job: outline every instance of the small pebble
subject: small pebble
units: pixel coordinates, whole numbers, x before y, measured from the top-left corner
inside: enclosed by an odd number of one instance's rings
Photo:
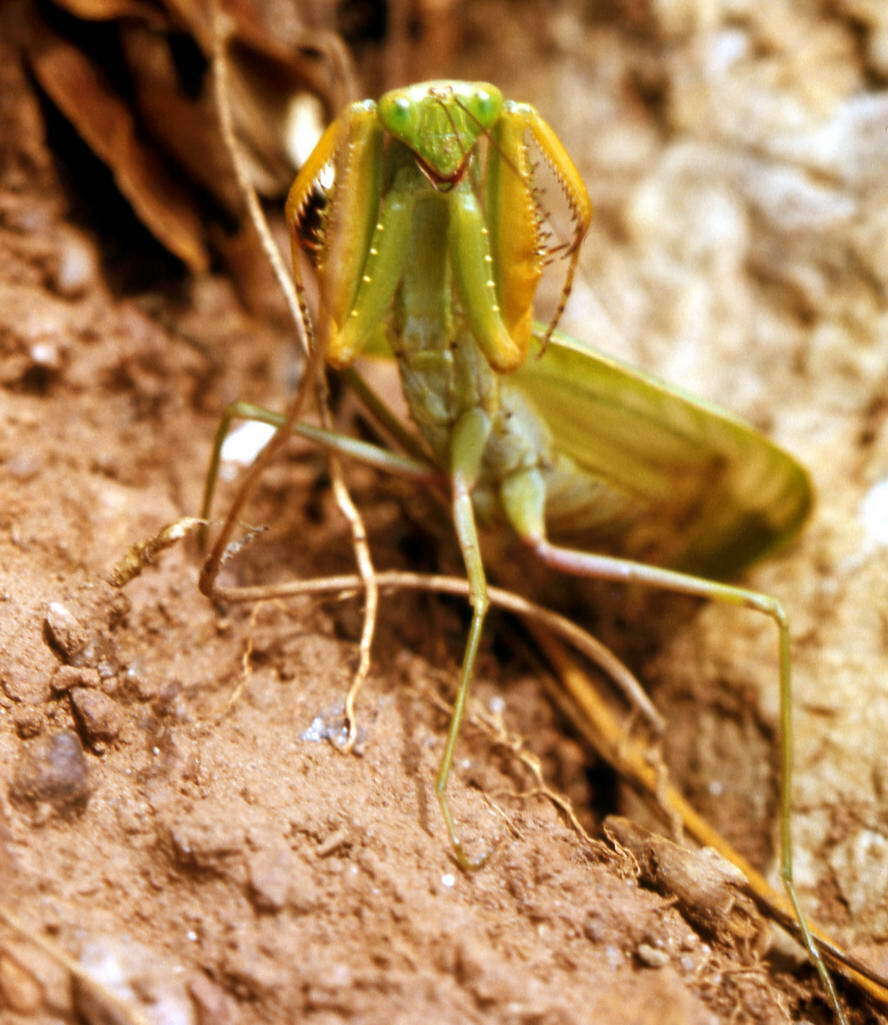
[[[17,735],[23,739],[29,739],[35,737],[41,732],[43,725],[43,716],[37,708],[32,706],[26,706],[15,709],[12,718]]]
[[[261,849],[251,856],[248,861],[249,884],[251,897],[258,910],[269,912],[278,912],[286,906],[293,868],[294,855],[284,843],[276,844]]]
[[[53,692],[57,694],[68,692],[77,687],[96,688],[100,686],[100,676],[96,669],[89,667],[81,667],[69,665],[62,665],[57,668],[50,681]]]
[[[644,964],[650,967],[662,967],[669,963],[669,954],[665,951],[654,947],[649,944],[641,943],[637,948],[636,953],[640,961]]]
[[[134,662],[126,669],[123,679],[123,688],[126,694],[139,701],[146,702],[157,698],[163,685],[138,662]]]
[[[583,926],[583,932],[587,939],[593,942],[598,943],[603,942],[607,934],[607,930],[603,922],[598,913],[594,911],[590,911],[585,920]]]
[[[75,298],[82,294],[95,278],[97,273],[97,262],[95,249],[86,238],[73,230],[67,228],[61,238],[57,256],[57,264],[54,270],[53,283],[57,291],[67,298]]]
[[[86,804],[90,791],[87,763],[79,737],[72,731],[66,730],[26,743],[18,759],[10,788],[10,798],[21,805],[47,803],[57,811],[73,810]]]
[[[122,725],[122,713],[116,702],[100,691],[80,687],[76,687],[69,692],[73,709],[90,744],[112,741],[118,736]]]
[[[315,852],[318,858],[324,858],[334,853],[343,847],[350,845],[351,841],[349,833],[345,828],[340,828],[331,833],[323,840],[318,845]]]
[[[48,607],[44,620],[44,624],[48,638],[51,644],[67,663],[72,663],[80,652],[86,647],[88,639],[86,632],[76,618],[66,606],[58,602],[51,602]]]
[[[224,873],[233,857],[242,849],[244,841],[242,830],[233,822],[216,821],[213,817],[196,814],[177,823],[170,829],[170,839],[175,860],[180,867],[202,871]]]
[[[53,372],[59,370],[62,365],[61,347],[56,343],[51,341],[35,342],[28,351],[34,365],[44,370]]]

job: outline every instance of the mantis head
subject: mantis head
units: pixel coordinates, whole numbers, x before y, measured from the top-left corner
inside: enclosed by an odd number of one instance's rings
[[[382,96],[378,105],[378,116],[385,129],[413,152],[422,171],[439,191],[447,191],[459,183],[467,168],[470,156],[479,137],[486,134],[500,117],[504,101],[500,90],[488,83],[441,80],[427,82],[391,91]]]

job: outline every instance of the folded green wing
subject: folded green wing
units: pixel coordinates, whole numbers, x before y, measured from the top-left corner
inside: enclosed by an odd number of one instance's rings
[[[804,521],[813,500],[808,475],[795,459],[749,425],[720,408],[583,346],[558,332],[540,357],[536,351],[509,379],[529,398],[552,432],[555,450],[568,456],[581,472],[634,508],[632,529],[619,522],[612,524],[623,554],[708,576],[727,577],[791,537]],[[576,513],[559,522],[558,509],[547,507],[547,519],[555,533],[581,533],[586,525]]]

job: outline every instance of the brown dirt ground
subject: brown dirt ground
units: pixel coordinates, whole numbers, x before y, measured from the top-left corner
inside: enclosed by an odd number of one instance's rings
[[[727,943],[688,921],[671,896],[640,885],[625,853],[580,837],[547,799],[531,793],[535,783],[503,737],[467,726],[450,793],[471,848],[493,850],[484,869],[468,877],[449,858],[431,786],[448,718],[436,704],[451,692],[465,625],[462,606],[401,595],[385,599],[370,679],[360,701],[360,754],[346,757],[314,734],[338,727],[361,619],[354,603],[300,601],[251,609],[214,609],[197,592],[198,557],[184,544],[120,592],[106,582],[107,573],[131,544],[199,506],[204,469],[220,410],[235,396],[273,403],[284,391],[283,338],[243,312],[230,285],[220,277],[166,284],[135,298],[113,285],[121,273],[90,231],[74,225],[42,139],[39,109],[12,53],[3,52],[4,165],[0,169],[0,888],[4,908],[79,961],[88,977],[122,994],[130,1011],[108,1009],[105,996],[12,931],[0,932],[0,1020],[11,1025],[112,1021],[227,1023],[341,1022],[690,1023],[829,1020],[807,967],[758,961],[753,944]],[[612,783],[570,736],[541,693],[538,669],[508,624],[489,630],[474,694],[479,707],[501,711],[505,729],[528,739],[550,782],[564,789],[591,828],[612,800]],[[235,571],[242,581],[350,570],[348,538],[327,491],[323,465],[309,450],[297,448],[266,477],[250,517],[272,530]],[[404,488],[357,470],[350,475],[381,566],[436,567],[440,530]],[[746,847],[769,851],[767,833]],[[855,1021],[878,1020],[862,1007]]]

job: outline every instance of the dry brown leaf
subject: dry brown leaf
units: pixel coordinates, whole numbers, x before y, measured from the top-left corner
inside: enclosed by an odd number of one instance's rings
[[[126,17],[139,19],[156,26],[164,24],[166,20],[154,5],[140,0],[56,0],[59,6],[76,16],[89,21],[103,21]]]
[[[208,265],[202,227],[186,188],[173,179],[156,153],[138,138],[132,114],[85,55],[46,27],[41,27],[35,34],[30,55],[32,67],[42,87],[71,122],[90,147],[112,170],[119,188],[133,206],[141,220],[163,244],[193,271],[204,271]]]
[[[188,98],[181,89],[170,50],[164,37],[139,24],[130,24],[121,27],[121,39],[132,79],[139,112],[147,128],[186,170],[189,176],[210,192],[230,213],[240,209],[240,200],[230,159],[223,145],[211,96],[204,94],[195,99]]]
[[[48,8],[32,14],[33,29],[27,50],[36,79],[97,157],[110,168],[123,195],[152,234],[194,272],[207,268],[210,233],[188,183],[211,195],[228,214],[239,218],[241,206],[233,171],[219,131],[209,67],[213,46],[213,4],[208,0],[169,0],[152,7],[143,0],[59,0],[59,6],[83,21],[79,27],[69,19],[71,34],[58,28]],[[336,11],[323,0],[281,8],[279,4],[219,0],[223,29],[229,40],[230,93],[233,115],[251,180],[259,193],[273,199],[284,196],[296,169],[287,145],[293,98],[305,93],[320,97],[329,115],[356,95],[350,56],[332,28]],[[132,88],[124,95],[105,73],[106,52],[93,50],[88,22],[116,23],[119,60]],[[171,39],[189,36],[195,47],[190,55]]]

